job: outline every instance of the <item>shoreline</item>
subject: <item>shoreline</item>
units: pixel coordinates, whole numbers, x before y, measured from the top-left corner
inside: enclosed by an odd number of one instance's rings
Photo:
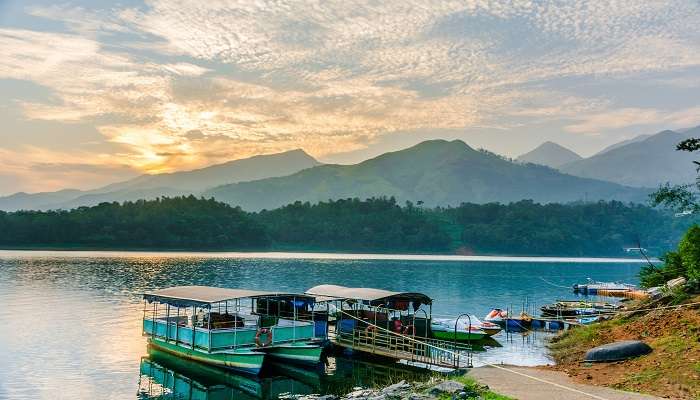
[[[156,257],[186,258],[243,259],[270,259],[329,260],[392,261],[431,261],[454,262],[508,262],[531,263],[614,263],[629,264],[646,263],[646,260],[639,258],[609,257],[571,257],[537,256],[467,255],[408,254],[368,253],[299,252],[281,252],[277,251],[263,252],[219,251],[129,250],[48,249],[0,249],[0,258],[13,258],[25,256],[36,257],[62,257],[121,258]],[[653,257],[652,262],[660,262]]]

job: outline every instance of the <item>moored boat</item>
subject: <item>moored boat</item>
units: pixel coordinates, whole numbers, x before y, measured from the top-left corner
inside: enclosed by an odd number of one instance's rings
[[[321,344],[315,339],[313,322],[301,320],[302,308],[314,303],[312,297],[301,294],[291,294],[200,286],[180,286],[155,291],[144,294],[143,334],[148,337],[149,344],[161,350],[183,358],[219,367],[257,375],[262,367],[266,355],[289,360],[313,363],[320,362]],[[291,319],[284,318],[286,313],[291,313]],[[266,307],[260,308],[262,302]],[[276,303],[278,307],[270,307]]]
[[[492,323],[501,326],[505,326],[505,320],[508,316],[507,311],[499,308],[494,308],[484,317],[484,321]]]
[[[432,336],[437,339],[448,341],[452,341],[454,340],[463,342],[478,341],[483,339],[488,336],[486,332],[480,329],[472,323],[471,326],[467,319],[460,320],[441,318],[436,318],[432,320],[431,327]]]
[[[590,316],[615,313],[624,307],[616,304],[601,302],[573,301],[565,301],[561,300],[554,303],[541,307],[542,316],[565,317]]]
[[[615,282],[597,282],[589,279],[587,283],[583,284],[574,284],[573,289],[574,293],[579,293],[585,295],[595,295],[600,293],[598,292],[604,292],[608,295],[615,292],[622,293],[637,290],[636,286],[631,284]]]

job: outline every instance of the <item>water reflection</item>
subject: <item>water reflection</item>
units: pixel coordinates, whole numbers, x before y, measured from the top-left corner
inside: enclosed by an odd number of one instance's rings
[[[423,370],[415,369],[397,364],[387,364],[385,359],[373,361],[344,357],[329,357],[326,365],[321,365],[316,369],[297,366],[289,363],[266,362],[266,366],[259,377],[244,376],[228,371],[187,360],[150,348],[149,355],[141,359],[137,398],[142,399],[176,399],[180,400],[211,399],[276,399],[283,395],[320,393],[341,395],[349,392],[356,387],[380,387],[403,380],[412,381],[421,381],[429,379],[431,374]]]
[[[481,317],[496,306],[518,310],[524,299],[531,299],[533,309],[560,298],[572,298],[570,285],[590,277],[595,280],[636,282],[639,264],[617,264],[473,262],[263,259],[211,258],[204,256],[178,257],[155,254],[122,257],[113,253],[108,257],[83,254],[69,256],[59,252],[0,252],[0,320],[5,321],[0,327],[0,398],[25,399],[87,398],[122,399],[134,396],[141,358],[146,354],[146,342],[141,335],[142,293],[153,289],[178,285],[203,285],[298,292],[323,283],[425,292],[434,298],[433,315],[450,317],[466,311]],[[342,358],[332,359],[324,370],[274,373],[313,388],[319,385],[321,393],[347,390],[389,377],[388,382],[397,381],[391,368],[380,365],[365,366],[359,362],[345,363]],[[495,337],[503,347],[491,347],[475,356],[475,362],[514,363],[529,365],[549,363],[544,346],[546,335],[538,333],[529,337]],[[315,376],[316,383],[308,382],[309,376]]]

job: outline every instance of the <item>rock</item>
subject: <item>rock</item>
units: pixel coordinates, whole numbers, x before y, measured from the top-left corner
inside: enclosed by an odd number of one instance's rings
[[[406,398],[406,400],[427,400],[431,399],[431,397],[424,394],[412,393],[410,393]]]
[[[392,393],[405,390],[411,387],[412,386],[404,381],[406,380],[403,380],[395,384],[393,384],[382,389],[382,393],[386,394],[388,393]]]
[[[452,394],[460,392],[464,390],[465,385],[455,381],[447,380],[449,381],[444,381],[432,387],[428,392],[432,395],[438,395],[444,393]]]
[[[584,362],[611,362],[624,360],[651,353],[652,349],[645,342],[630,340],[628,341],[620,341],[596,347],[588,351],[584,358]]]
[[[347,394],[344,398],[353,399],[367,399],[371,397],[373,397],[377,395],[377,393],[372,390],[366,389],[359,389],[355,388],[356,390]]]

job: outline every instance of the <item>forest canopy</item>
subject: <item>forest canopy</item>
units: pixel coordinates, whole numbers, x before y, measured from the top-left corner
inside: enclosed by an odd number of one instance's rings
[[[11,248],[170,249],[175,250],[270,250],[486,254],[586,256],[618,256],[626,254],[624,249],[641,245],[654,254],[660,254],[675,247],[680,236],[693,223],[689,218],[676,218],[670,213],[644,206],[615,202],[545,204],[523,201],[507,204],[467,204],[446,208],[427,208],[410,203],[401,205],[393,198],[351,199],[333,200],[314,204],[298,202],[280,208],[253,213],[212,200],[189,196],[120,203],[113,202],[70,210],[0,212],[0,247]]]

